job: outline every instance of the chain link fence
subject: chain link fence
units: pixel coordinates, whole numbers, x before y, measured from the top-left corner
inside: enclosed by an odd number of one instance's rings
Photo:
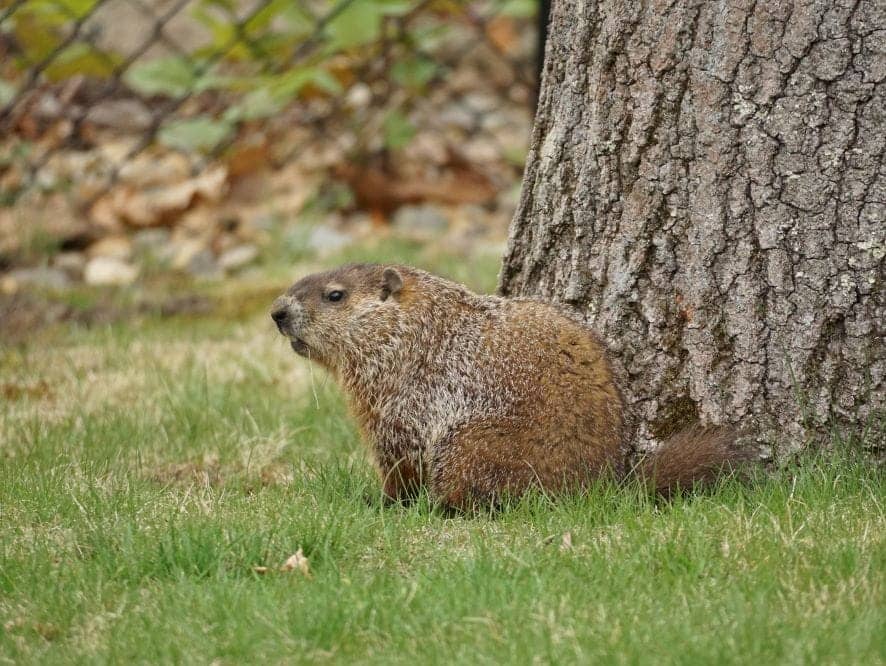
[[[0,0],[0,205],[13,208],[49,196],[61,196],[81,214],[110,228],[126,225],[156,226],[187,207],[195,196],[218,197],[214,184],[224,182],[226,187],[252,173],[279,170],[295,164],[346,186],[351,205],[385,216],[404,203],[428,200],[491,204],[520,177],[535,90],[537,37],[535,0],[471,2],[439,0]],[[160,202],[136,197],[165,186]]]

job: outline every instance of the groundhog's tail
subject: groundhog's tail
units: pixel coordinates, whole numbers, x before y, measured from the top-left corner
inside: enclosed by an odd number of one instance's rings
[[[677,433],[666,440],[658,449],[642,458],[634,469],[634,473],[659,494],[667,498],[680,489],[689,490],[696,487],[709,485],[722,475],[749,463],[754,457],[752,452],[739,450],[736,446],[737,431],[729,427],[709,427],[693,426]]]

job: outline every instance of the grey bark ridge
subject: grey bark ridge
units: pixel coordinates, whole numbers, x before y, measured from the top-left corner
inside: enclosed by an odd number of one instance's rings
[[[886,89],[886,3],[871,0],[794,2],[557,0],[553,7],[540,97],[519,207],[514,218],[499,284],[502,294],[541,296],[575,305],[606,339],[624,374],[626,396],[637,420],[640,448],[652,445],[688,419],[735,424],[756,429],[762,442],[780,440],[786,451],[819,437],[833,426],[867,424],[883,434],[886,381],[884,266],[886,251]]]

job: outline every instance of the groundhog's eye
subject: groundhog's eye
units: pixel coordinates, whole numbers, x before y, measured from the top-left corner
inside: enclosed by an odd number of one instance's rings
[[[341,301],[344,297],[344,292],[340,290],[333,290],[327,294],[327,300],[333,302],[337,302]]]

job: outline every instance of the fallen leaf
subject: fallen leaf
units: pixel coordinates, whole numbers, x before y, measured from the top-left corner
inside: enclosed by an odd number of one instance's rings
[[[247,141],[239,142],[227,158],[228,171],[230,179],[236,179],[242,176],[247,176],[265,171],[271,162],[271,150],[270,146],[263,136],[253,136]]]
[[[296,553],[289,557],[281,567],[281,571],[287,572],[291,571],[298,570],[306,577],[310,578],[311,576],[309,561],[307,557],[305,557],[301,548],[299,548]]]
[[[520,44],[520,33],[517,25],[515,21],[509,17],[505,16],[496,16],[486,24],[486,33],[489,39],[498,51],[507,54],[514,53],[519,50]]]
[[[222,166],[207,169],[195,177],[179,183],[140,190],[130,185],[123,185],[106,195],[110,203],[110,210],[101,210],[102,198],[94,205],[93,214],[101,213],[105,217],[123,221],[133,226],[142,227],[166,223],[180,216],[198,200],[216,204],[226,195],[228,174],[226,168]]]
[[[252,569],[255,573],[260,574],[264,574],[268,572],[268,567],[264,566],[254,566]]]
[[[571,550],[573,546],[572,541],[572,537],[571,532],[568,531],[563,534],[560,546],[560,550],[563,551]]]
[[[430,202],[455,205],[464,204],[484,204],[494,199],[497,190],[488,177],[469,166],[450,163],[442,173],[434,177],[398,174],[391,171],[382,164],[359,166],[343,162],[333,169],[333,175],[348,184],[354,195],[356,204],[359,208],[370,211],[378,211],[386,215],[403,205]]]

